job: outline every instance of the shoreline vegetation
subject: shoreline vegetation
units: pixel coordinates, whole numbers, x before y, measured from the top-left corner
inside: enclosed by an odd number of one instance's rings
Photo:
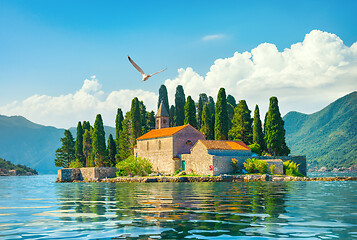
[[[4,159],[0,158],[0,176],[25,176],[38,175],[38,172],[35,170],[24,165],[18,164],[17,165],[12,163],[11,162]]]
[[[248,174],[244,175],[231,175],[209,176],[157,176],[135,177],[125,177],[107,178],[99,179],[97,178],[89,179],[68,181],[71,182],[100,182],[123,183],[149,183],[172,182],[246,182],[265,181],[270,182],[293,181],[356,181],[357,177],[295,177],[283,175],[255,174]],[[69,182],[67,181],[57,181],[55,182]]]

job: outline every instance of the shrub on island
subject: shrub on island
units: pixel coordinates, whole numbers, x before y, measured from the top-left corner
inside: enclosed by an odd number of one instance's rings
[[[76,160],[71,162],[69,166],[69,168],[82,168],[83,167],[81,163],[77,158]]]
[[[245,168],[248,173],[254,173],[258,172],[262,174],[266,174],[267,172],[268,167],[268,163],[267,162],[263,160],[259,160],[255,158],[248,158],[243,164]]]
[[[300,164],[295,163],[289,160],[284,162],[283,163],[283,168],[284,174],[288,175],[289,176],[299,177],[303,177],[305,176],[301,173],[300,172],[298,167]]]
[[[146,176],[152,173],[152,165],[150,161],[144,158],[136,157],[132,155],[126,159],[116,164],[116,167],[118,171],[116,173],[117,176],[126,176],[130,175],[135,176]]]

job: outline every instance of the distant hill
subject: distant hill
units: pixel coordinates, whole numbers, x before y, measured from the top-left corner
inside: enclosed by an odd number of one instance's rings
[[[18,164],[18,165],[13,164],[9,161],[3,160],[5,159],[0,158],[0,175],[11,175],[11,170],[15,170],[16,171],[16,175],[36,175],[38,174],[37,171],[26,166]]]
[[[11,116],[11,117],[0,115],[0,157],[15,164],[20,164],[28,166],[36,170],[40,173],[55,173],[59,168],[55,167],[54,163],[55,153],[56,149],[61,146],[60,138],[64,137],[64,129],[60,129],[53,127],[45,126],[34,123],[21,116]],[[113,133],[115,138],[115,128],[105,126],[106,136],[108,138],[109,133]],[[76,137],[76,128],[70,128],[74,138]]]
[[[297,112],[290,112],[284,116],[287,143],[291,150],[291,154],[297,155],[302,154],[306,155],[311,168],[324,166],[331,170],[336,167],[348,167],[357,163],[357,92],[355,91],[337,100],[318,112],[309,115]]]

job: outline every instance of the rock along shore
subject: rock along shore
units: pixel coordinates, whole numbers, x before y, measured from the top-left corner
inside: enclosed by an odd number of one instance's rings
[[[179,177],[171,176],[149,177],[125,177],[107,178],[99,179],[97,178],[80,180],[74,180],[70,182],[103,182],[126,183],[131,183],[138,182],[143,183],[166,182],[243,182],[266,181],[278,182],[285,181],[356,181],[357,177],[316,177],[312,178],[304,177],[295,177],[279,175],[233,175],[211,176],[177,176]],[[67,182],[65,181],[57,181],[55,182]]]

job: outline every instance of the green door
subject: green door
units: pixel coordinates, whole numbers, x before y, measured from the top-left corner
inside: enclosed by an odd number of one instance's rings
[[[182,164],[182,170],[185,171],[185,161],[183,159]]]

